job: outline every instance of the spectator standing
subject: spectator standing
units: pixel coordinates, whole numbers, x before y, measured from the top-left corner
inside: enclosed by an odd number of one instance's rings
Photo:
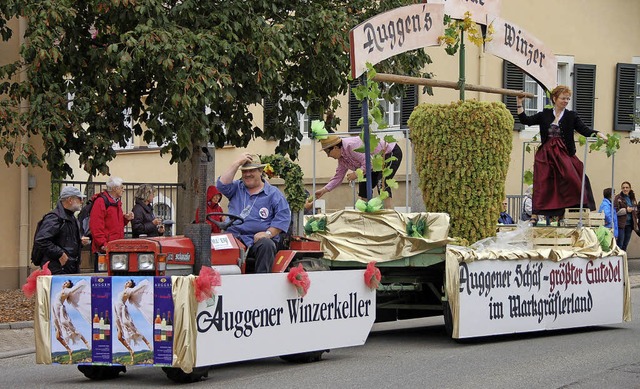
[[[91,211],[89,224],[92,235],[92,251],[94,254],[94,271],[98,272],[98,253],[105,253],[106,245],[109,241],[124,238],[124,228],[134,217],[132,211],[124,215],[122,208],[121,198],[124,192],[123,181],[120,177],[109,177],[106,183],[106,189],[103,193],[104,197],[99,194],[93,197],[94,201]]]
[[[512,217],[508,214],[507,210],[508,204],[507,199],[503,200],[502,205],[503,210],[501,212],[498,220],[498,224],[515,224],[515,223]]]
[[[161,218],[155,216],[153,212],[152,202],[155,195],[154,189],[151,185],[143,184],[137,188],[135,196],[135,203],[132,210],[134,217],[132,221],[132,234],[133,238],[137,238],[141,235],[145,235],[149,237],[163,236],[165,229]]]
[[[521,221],[528,221],[533,218],[532,211],[532,195],[533,185],[529,185],[525,192],[522,204],[522,208],[520,218]]]
[[[207,206],[206,211],[205,220],[211,227],[212,233],[217,233],[221,232],[220,228],[214,223],[210,219],[220,222],[224,221],[224,216],[220,215],[213,215],[208,218],[206,216],[212,213],[222,213],[224,212],[222,208],[219,204],[222,198],[222,195],[218,189],[213,184],[207,188],[207,193],[206,197],[207,201],[206,206]],[[200,223],[199,210],[196,210],[196,214],[195,219],[196,223]]]
[[[67,186],[62,188],[58,202],[54,210],[45,215],[33,241],[43,256],[40,262],[41,268],[46,262],[50,262],[48,267],[52,274],[75,274],[79,272],[80,258],[82,244],[89,244],[89,238],[81,236],[81,229],[79,223],[74,214],[82,208],[82,199],[85,197],[77,187]]]
[[[291,211],[284,195],[276,188],[272,186],[262,177],[265,164],[261,163],[259,156],[244,153],[217,179],[217,189],[229,199],[229,213],[238,215],[244,219],[244,223],[230,226],[227,230],[243,242],[248,249],[248,257],[256,258],[255,273],[267,273],[271,271],[276,253],[276,243],[280,238],[280,233],[288,230],[291,220]],[[239,180],[233,180],[238,168],[241,172],[243,177]]]
[[[603,200],[600,205],[598,211],[604,213],[605,224],[604,226],[613,230],[614,236],[617,239],[619,231],[618,230],[618,217],[612,217],[614,214],[614,212],[611,200],[612,194],[612,188],[605,188],[603,191]]]
[[[617,244],[621,249],[626,250],[630,240],[633,230],[638,228],[637,225],[637,216],[636,214],[637,204],[634,192],[631,188],[631,184],[627,181],[624,181],[621,185],[621,192],[614,199],[614,206],[617,215],[618,229]]]

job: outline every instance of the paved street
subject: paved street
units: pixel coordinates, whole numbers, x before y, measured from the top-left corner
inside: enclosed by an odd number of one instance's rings
[[[291,365],[274,358],[214,367],[208,380],[194,385],[200,387],[220,384],[226,387],[338,387],[387,387],[393,383],[388,374],[399,374],[397,383],[409,387],[432,387],[420,383],[428,377],[436,387],[513,387],[515,383],[522,387],[559,387],[568,384],[571,388],[634,387],[640,380],[640,326],[637,320],[612,326],[497,337],[460,345],[444,336],[442,316],[403,323],[386,323],[376,324],[366,346],[336,350],[326,355],[323,362],[309,365]],[[36,387],[61,385],[67,388],[84,387],[88,381],[78,372],[75,366],[53,366],[35,365],[32,322],[0,324],[0,366],[4,372],[1,381],[9,387]],[[99,386],[150,386],[167,385],[171,383],[158,368],[135,367],[130,368],[126,375],[117,380],[101,382]],[[640,312],[640,260],[629,260],[629,268],[632,291],[633,313]],[[470,372],[460,375],[462,365]],[[419,361],[423,361],[430,371],[426,372]],[[475,374],[473,380],[465,374]]]

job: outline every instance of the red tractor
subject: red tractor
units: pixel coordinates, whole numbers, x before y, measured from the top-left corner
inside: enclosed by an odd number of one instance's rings
[[[247,258],[243,243],[227,232],[211,234],[209,226],[205,224],[193,224],[187,227],[184,236],[158,237],[151,237],[132,239],[120,239],[109,242],[106,247],[106,253],[99,256],[99,270],[108,272],[109,276],[164,276],[198,274],[201,266],[210,265],[222,274],[243,274],[252,268],[251,258]],[[323,270],[322,258],[323,253],[318,242],[295,236],[283,237],[273,265],[272,272],[283,272],[292,266],[301,263],[308,270]],[[233,224],[240,224],[244,221],[238,215],[215,213],[206,217],[222,215],[228,217],[226,222],[215,222],[224,230]]]

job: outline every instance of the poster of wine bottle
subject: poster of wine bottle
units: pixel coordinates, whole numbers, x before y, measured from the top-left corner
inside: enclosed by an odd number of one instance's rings
[[[172,286],[171,277],[155,277],[154,284],[154,306],[155,310],[154,327],[154,364],[170,366],[172,362],[173,350],[173,319],[172,315],[173,309]]]
[[[110,322],[112,301],[111,296],[111,278],[95,276],[91,278],[91,291],[92,321],[92,357],[94,363],[112,363],[111,353],[112,349],[111,336],[111,326]]]

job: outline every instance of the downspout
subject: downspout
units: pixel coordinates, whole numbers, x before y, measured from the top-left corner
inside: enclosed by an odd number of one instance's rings
[[[29,210],[30,206],[29,185],[29,174],[28,167],[24,166],[20,166],[20,215],[19,238],[19,251],[18,255],[19,259],[18,267],[19,281],[19,285],[23,285],[30,271],[29,266],[29,257],[28,253],[29,237]],[[19,16],[19,48],[25,43],[25,35],[27,27],[27,22],[25,18]],[[20,103],[20,111],[23,112],[28,109],[28,102],[23,99]],[[19,73],[19,80],[21,83],[26,81],[26,72],[24,70]],[[25,134],[22,138],[23,143],[29,142],[29,137]]]

